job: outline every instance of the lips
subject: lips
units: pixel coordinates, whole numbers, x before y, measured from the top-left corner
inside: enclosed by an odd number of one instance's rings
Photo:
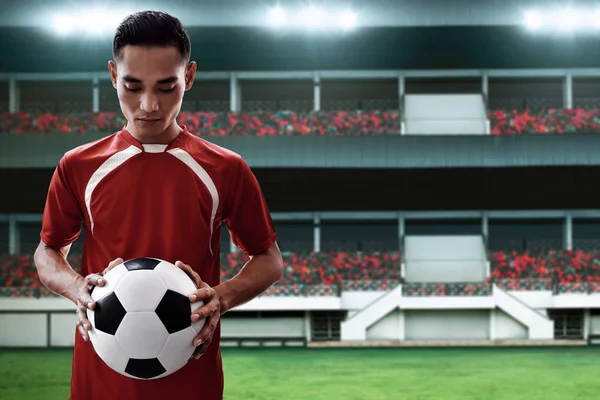
[[[162,120],[159,118],[138,118],[137,121],[138,124],[142,126],[154,126],[160,122]]]

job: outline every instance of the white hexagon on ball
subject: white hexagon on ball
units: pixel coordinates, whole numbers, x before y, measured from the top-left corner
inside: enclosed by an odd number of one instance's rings
[[[105,333],[95,329],[92,329],[89,333],[90,339],[94,346],[95,350],[98,355],[108,366],[117,371],[124,371],[127,365],[129,358],[114,336]]]
[[[96,301],[102,298],[115,291],[116,287],[117,287],[121,280],[128,272],[124,264],[121,264],[110,270],[110,274],[105,275],[105,284],[102,286],[94,286],[91,295],[94,301]]]
[[[127,313],[116,331],[115,337],[127,355],[131,358],[141,359],[154,358],[158,356],[166,341],[169,334],[163,324],[154,312],[135,312],[133,313]]]
[[[167,290],[163,282],[157,274],[152,270],[137,270],[135,271],[130,271],[123,276],[116,288],[115,292],[121,303],[127,312],[147,312],[154,311]],[[139,295],[143,293],[143,296]]]
[[[154,268],[154,272],[159,276],[168,289],[172,290],[181,294],[188,296],[197,289],[194,283],[187,275],[184,271],[172,264],[163,261]]]
[[[161,352],[158,356],[158,359],[163,366],[169,371],[177,370],[183,367],[193,355],[195,348],[193,341],[196,335],[196,330],[190,327],[178,332],[170,335],[169,336]]]

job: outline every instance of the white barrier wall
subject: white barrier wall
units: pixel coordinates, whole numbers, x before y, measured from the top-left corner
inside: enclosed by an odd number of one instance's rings
[[[497,309],[487,311],[481,310],[406,311],[396,309],[374,324],[367,329],[367,340],[374,341],[409,340],[524,340],[528,339],[528,329],[513,318],[502,311]]]
[[[350,337],[366,340],[400,340],[404,339],[423,340],[436,336],[431,332],[438,330],[438,334],[444,334],[444,340],[465,337],[464,327],[472,331],[466,336],[481,338],[485,330],[481,316],[486,314],[487,330],[490,339],[532,339],[527,323],[536,329],[537,321],[543,319],[527,310],[521,318],[525,321],[518,322],[516,317],[498,309],[497,299],[493,296],[481,297],[403,297],[400,287],[393,291],[344,292],[341,298],[332,299],[328,297],[298,297],[270,298],[261,303],[266,306],[264,316],[270,310],[331,310],[347,310],[356,317],[351,321],[362,320],[361,310],[374,310],[379,317],[368,321],[362,332],[350,332]],[[0,298],[0,347],[23,347],[72,346],[75,335],[75,307],[64,299],[55,298],[43,299]],[[248,317],[224,318],[222,326],[223,338],[263,337],[292,338],[304,337],[310,339],[311,329],[310,318],[306,312],[303,317],[252,318]],[[524,302],[520,307],[530,307],[545,314],[550,308],[600,308],[600,294],[584,295],[552,295],[549,291],[533,292],[509,292],[511,296]],[[586,324],[591,334],[600,334],[600,316],[586,314]],[[250,302],[248,309],[260,309],[260,304]],[[342,340],[349,340],[344,338],[344,323],[342,323]],[[593,307],[582,307],[581,303],[591,304]],[[318,304],[320,308],[310,309]],[[373,316],[370,312],[364,317]],[[514,314],[520,317],[520,312]]]
[[[400,340],[404,340],[405,333],[405,325],[404,312],[398,309],[396,309],[388,314],[383,318],[367,329],[366,340],[379,341]]]
[[[47,344],[47,316],[42,313],[30,313],[26,314],[0,314],[0,346],[13,347],[45,347]]]
[[[68,301],[61,298],[28,299],[16,298],[0,298],[0,347],[73,347],[76,333],[76,320],[75,307]],[[318,310],[340,309],[340,298],[324,297],[307,297],[298,299],[293,297],[272,297],[255,300],[238,309],[247,311],[256,310],[264,311],[264,317],[257,318],[232,316],[232,318],[224,317],[221,324],[221,338],[266,338],[293,339],[307,337],[310,333],[310,319],[304,317],[268,317],[269,310],[288,311],[313,309]]]
[[[360,310],[368,304],[374,301],[385,293],[385,291],[343,291],[341,297],[341,309],[352,311]]]
[[[450,134],[454,135],[477,134],[487,134],[487,117],[482,96],[478,94],[457,95],[406,95],[404,107],[406,134],[431,135]]]
[[[600,315],[593,315],[591,316],[590,317],[590,332],[588,332],[592,335],[600,335]]]
[[[256,338],[260,337],[269,338],[300,338],[305,336],[305,318],[235,318],[223,318],[221,321],[221,336],[224,338]]]
[[[405,340],[411,340],[488,340],[490,337],[490,323],[489,310],[406,310],[404,319],[405,325]]]
[[[528,339],[528,328],[501,310],[496,309],[490,311],[490,321],[491,325],[490,336],[490,340],[524,340]]]
[[[480,282],[484,280],[486,275],[486,257],[481,236],[407,236],[404,243],[405,247],[405,270],[404,275],[406,282]]]
[[[74,346],[75,336],[77,334],[76,329],[76,325],[77,317],[75,313],[63,314],[58,314],[50,314],[51,321],[50,338],[50,346],[55,347],[70,347]]]

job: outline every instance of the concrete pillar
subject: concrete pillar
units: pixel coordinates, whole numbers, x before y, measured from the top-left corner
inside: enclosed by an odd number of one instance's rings
[[[318,73],[315,73],[313,80],[314,85],[313,86],[313,98],[314,110],[316,111],[320,111],[321,109],[321,94],[320,77]]]
[[[311,312],[309,311],[305,311],[304,314],[304,322],[305,334],[307,343],[312,341],[312,337],[311,316]]]
[[[230,111],[234,112],[241,111],[242,106],[241,101],[241,88],[237,74],[232,73],[230,77]]]
[[[94,76],[92,82],[92,111],[97,114],[100,110],[100,93],[99,80],[98,76]]]
[[[14,113],[20,111],[20,96],[18,82],[15,76],[11,76],[9,80],[9,112]]]
[[[321,247],[321,243],[320,216],[317,214],[315,214],[314,219],[314,251],[316,252],[320,252],[321,250],[320,245]]]
[[[15,255],[20,252],[20,241],[19,228],[17,220],[16,215],[12,214],[9,217],[9,254]]]
[[[482,88],[481,88],[483,96],[484,96],[485,104],[486,109],[487,109],[489,102],[489,75],[487,71],[482,72]]]
[[[565,217],[564,230],[564,248],[567,250],[573,250],[573,221],[572,216],[569,212]]]
[[[572,84],[573,80],[571,72],[567,72],[567,73],[564,80],[563,87],[563,93],[564,97],[563,102],[563,106],[566,108],[573,108],[573,91]]]

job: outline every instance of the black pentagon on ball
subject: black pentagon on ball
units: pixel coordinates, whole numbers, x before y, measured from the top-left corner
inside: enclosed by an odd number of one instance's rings
[[[126,311],[114,292],[96,302],[96,306],[94,312],[94,318],[95,328],[108,334],[114,335],[118,328],[126,313]]]
[[[133,359],[129,359],[129,360],[125,369],[125,373],[135,377],[144,379],[148,379],[155,378],[167,371],[157,358],[147,359]]]
[[[148,258],[136,258],[138,259],[133,259],[125,262],[124,264],[128,271],[141,270],[153,270],[161,261],[156,259]]]
[[[177,292],[168,289],[156,309],[155,312],[167,330],[169,334],[172,334],[187,328],[191,325],[191,313],[190,300],[185,296]]]

